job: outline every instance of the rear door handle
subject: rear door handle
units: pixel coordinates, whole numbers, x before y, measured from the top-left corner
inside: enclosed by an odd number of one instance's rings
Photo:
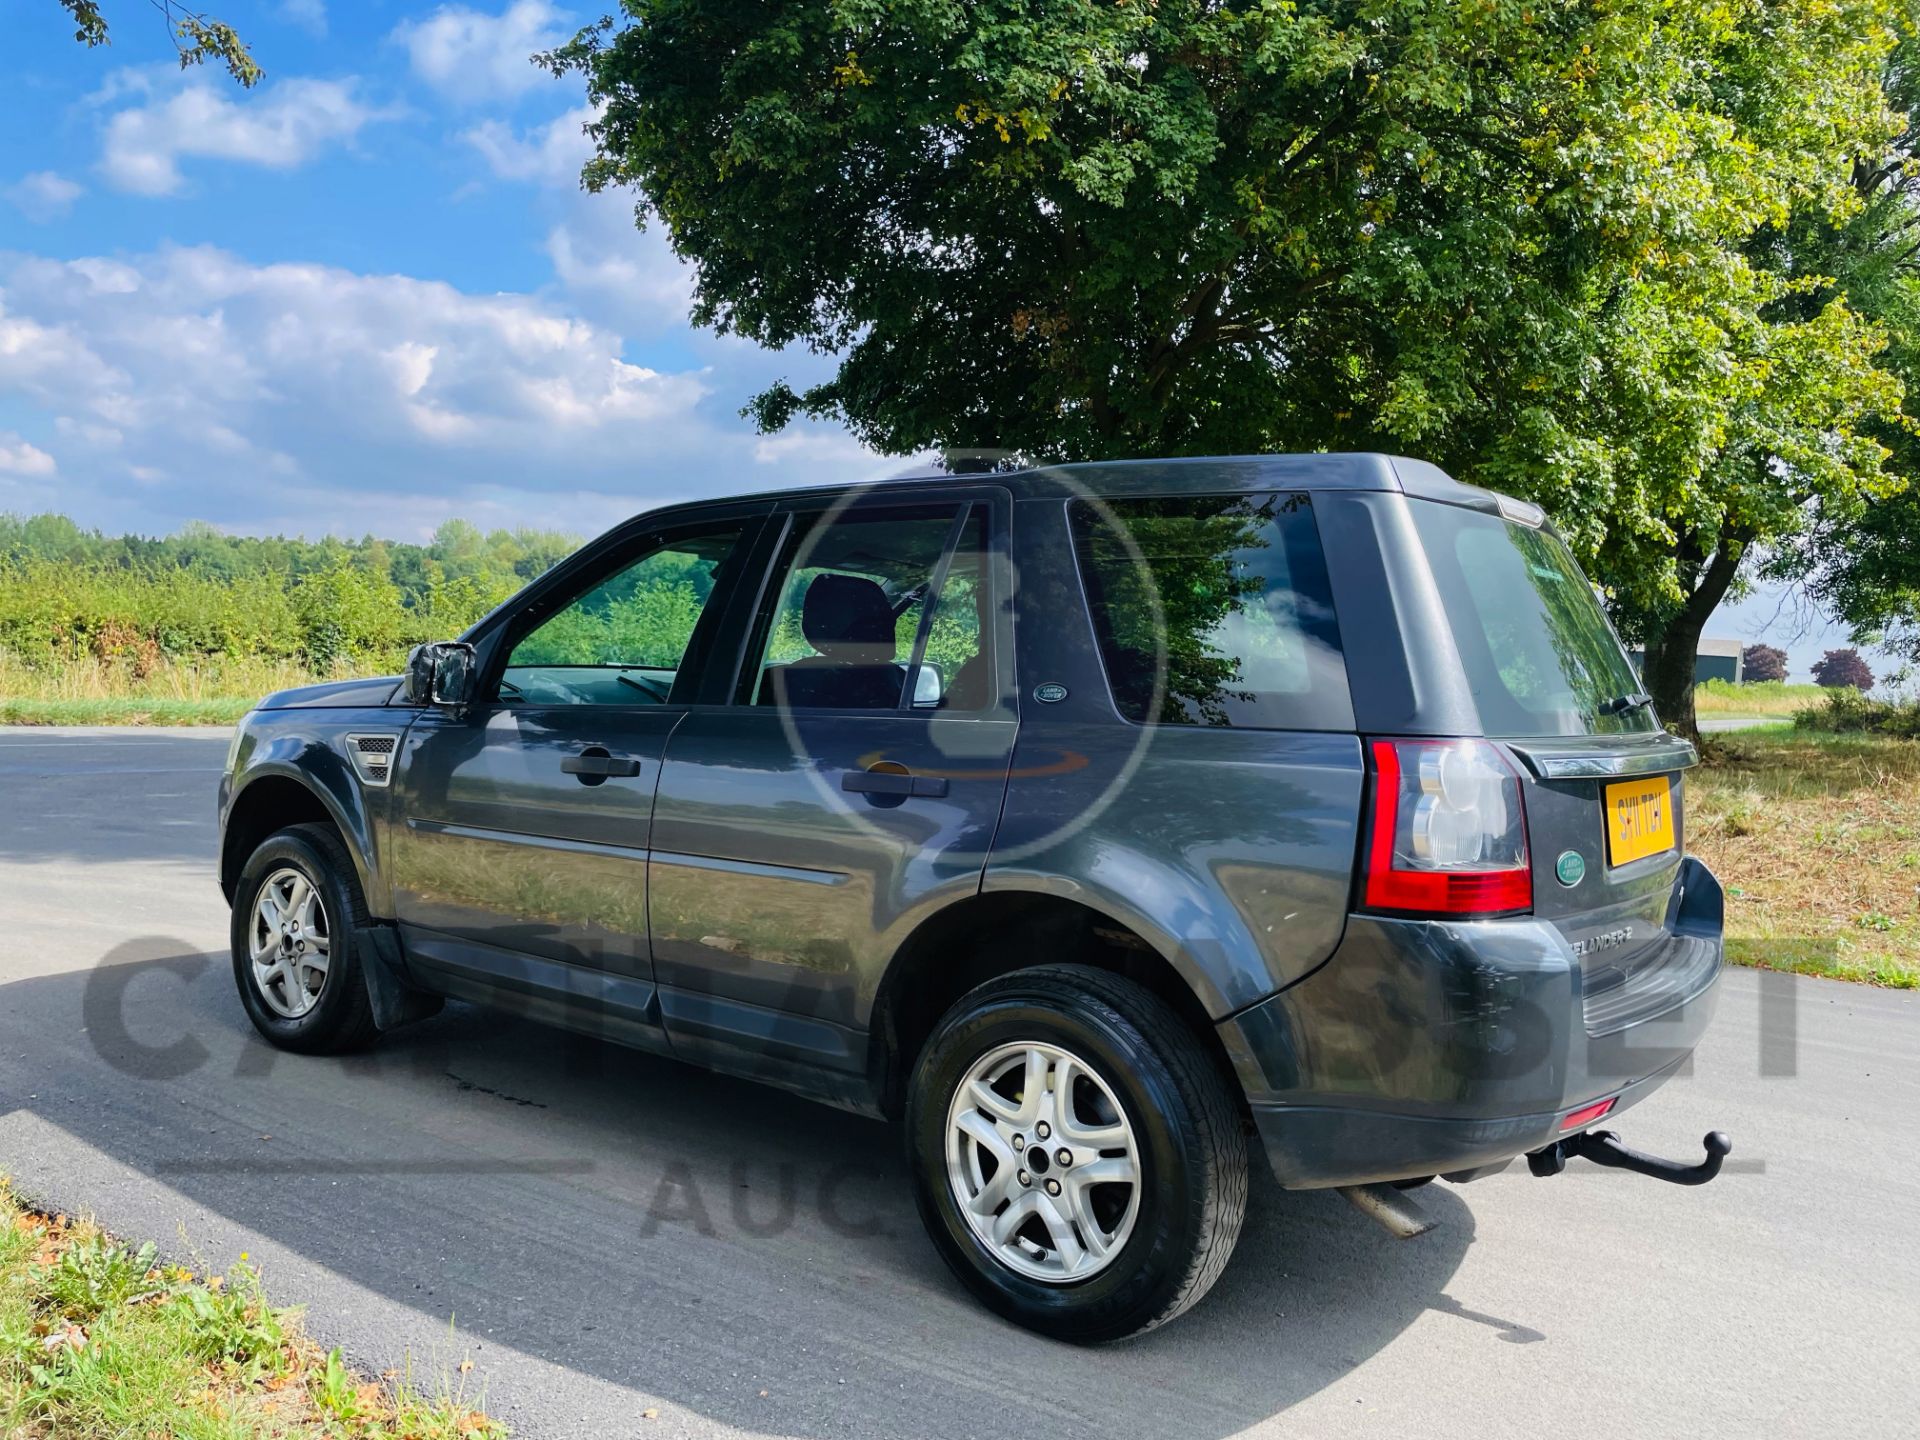
[[[577,755],[564,757],[561,762],[562,771],[579,777],[583,783],[596,784],[610,777],[635,777],[641,773],[641,763],[638,759],[612,756],[604,747],[593,746],[585,749]]]
[[[841,788],[847,792],[886,796],[939,798],[948,795],[948,780],[943,777],[927,776],[889,770],[870,770],[861,772],[848,772],[842,776]]]

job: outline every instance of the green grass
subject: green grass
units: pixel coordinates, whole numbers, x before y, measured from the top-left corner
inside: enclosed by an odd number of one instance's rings
[[[298,1313],[270,1305],[257,1272],[243,1261],[225,1273],[197,1276],[186,1267],[160,1263],[153,1244],[129,1248],[90,1224],[35,1213],[0,1182],[0,1434],[12,1440],[113,1440],[123,1437],[181,1437],[185,1440],[255,1440],[298,1435],[358,1440],[498,1440],[504,1429],[467,1403],[460,1387],[448,1381],[429,1394],[400,1376],[373,1381],[303,1336]]]
[[[1772,681],[1735,683],[1711,679],[1697,686],[1694,695],[1697,716],[1791,716],[1800,710],[1825,703],[1827,692],[1823,687],[1812,684],[1794,684]]]
[[[1920,743],[1872,734],[1807,732],[1780,724],[1709,738],[1706,763],[1687,777],[1687,846],[1713,868],[1727,890],[1728,956],[1734,963],[1907,989],[1920,986]]]
[[[89,699],[26,699],[0,698],[0,725],[224,725],[234,723],[251,708],[259,696],[241,698],[197,699],[145,698],[126,697]]]

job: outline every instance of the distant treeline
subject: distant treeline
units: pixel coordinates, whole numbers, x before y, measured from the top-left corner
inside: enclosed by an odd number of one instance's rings
[[[0,516],[0,653],[25,666],[65,666],[92,661],[141,677],[162,665],[236,659],[289,661],[323,674],[342,666],[396,665],[410,644],[454,634],[578,547],[578,536],[524,529],[486,532],[463,520],[448,520],[424,546],[369,537],[358,540],[232,536],[198,523],[168,537],[110,536],[57,515]]]

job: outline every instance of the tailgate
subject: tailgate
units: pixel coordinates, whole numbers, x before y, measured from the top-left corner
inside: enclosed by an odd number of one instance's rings
[[[1685,999],[1711,976],[1685,974],[1700,958],[1698,947],[1674,943],[1685,833],[1684,771],[1697,761],[1692,745],[1662,732],[1644,736],[1589,736],[1506,742],[1524,777],[1536,916],[1556,924],[1581,962],[1584,1019],[1590,1033],[1606,1033],[1648,1019]]]

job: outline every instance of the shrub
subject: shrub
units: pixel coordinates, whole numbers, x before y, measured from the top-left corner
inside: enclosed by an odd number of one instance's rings
[[[1822,733],[1872,733],[1904,738],[1920,738],[1920,700],[1895,703],[1871,699],[1854,688],[1843,686],[1829,689],[1825,704],[1800,711],[1795,717],[1795,728]]]

